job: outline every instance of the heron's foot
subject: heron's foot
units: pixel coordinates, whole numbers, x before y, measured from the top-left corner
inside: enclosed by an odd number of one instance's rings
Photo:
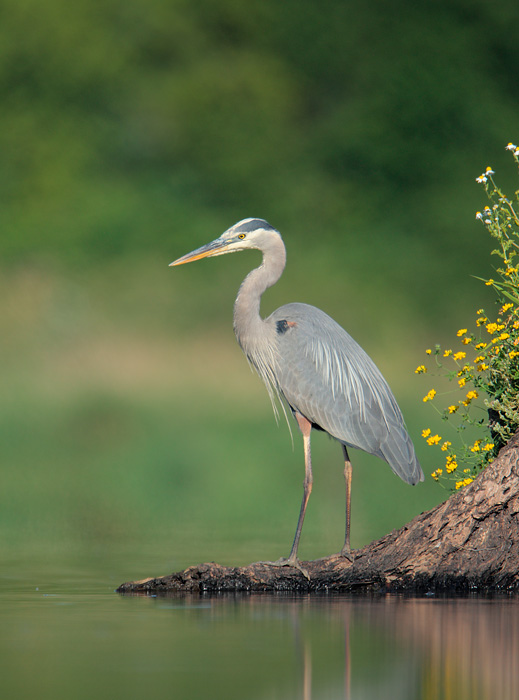
[[[353,562],[355,558],[355,552],[348,546],[349,547],[344,546],[338,555],[345,558],[352,563],[354,563]]]
[[[308,571],[302,566],[298,559],[294,557],[295,558],[281,558],[275,561],[262,561],[257,563],[277,567],[291,567],[299,570],[306,579],[310,581],[310,576]]]

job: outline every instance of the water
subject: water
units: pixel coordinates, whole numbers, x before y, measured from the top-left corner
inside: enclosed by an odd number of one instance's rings
[[[15,559],[3,563],[0,581],[0,684],[3,699],[31,698],[124,698],[128,700],[153,696],[195,700],[199,698],[222,699],[396,699],[512,700],[519,697],[519,600],[515,598],[428,598],[328,596],[279,596],[255,595],[167,598],[121,597],[113,589],[126,578],[116,573],[131,563],[100,559],[24,563]]]

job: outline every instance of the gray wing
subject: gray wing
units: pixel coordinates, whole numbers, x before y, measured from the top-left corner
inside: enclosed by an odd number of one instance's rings
[[[315,307],[300,303],[281,306],[265,322],[275,325],[278,350],[277,382],[279,389],[291,407],[344,444],[383,458],[398,476],[411,485],[423,480],[423,473],[417,459],[400,410],[387,383],[373,361],[345,330],[326,314]]]

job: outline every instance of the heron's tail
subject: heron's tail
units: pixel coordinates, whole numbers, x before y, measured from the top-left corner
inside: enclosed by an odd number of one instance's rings
[[[403,426],[398,426],[395,430],[390,430],[387,439],[381,444],[379,454],[390,466],[395,474],[397,474],[402,480],[411,485],[415,485],[424,480],[424,475],[415,453],[414,446],[407,432]]]

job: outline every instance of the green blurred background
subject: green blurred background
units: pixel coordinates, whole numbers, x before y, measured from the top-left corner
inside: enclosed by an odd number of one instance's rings
[[[389,531],[447,496],[428,476],[437,465],[420,436],[422,428],[445,429],[422,398],[431,380],[413,374],[427,347],[451,338],[492,296],[472,275],[490,276],[491,241],[473,214],[487,202],[474,178],[491,163],[504,187],[513,187],[513,168],[503,146],[519,137],[517,1],[454,0],[434,2],[263,1],[111,0],[4,0],[0,13],[0,255],[1,263],[0,550],[4,553],[126,552],[137,568],[140,554],[152,547],[161,566],[180,567],[206,559],[238,563],[288,554],[299,507],[303,474],[302,444],[294,428],[294,450],[285,424],[276,426],[264,386],[249,370],[232,334],[232,304],[241,279],[260,259],[254,252],[169,270],[168,262],[213,238],[242,217],[261,216],[283,232],[289,263],[281,281],[264,296],[263,313],[294,300],[315,304],[334,316],[365,348],[386,375],[402,407],[426,474],[426,484],[412,489],[399,481],[381,461],[355,453],[352,544],[357,547]],[[341,453],[337,444],[318,434],[314,439],[315,483],[299,554],[304,558],[323,556],[342,547],[343,499]]]

